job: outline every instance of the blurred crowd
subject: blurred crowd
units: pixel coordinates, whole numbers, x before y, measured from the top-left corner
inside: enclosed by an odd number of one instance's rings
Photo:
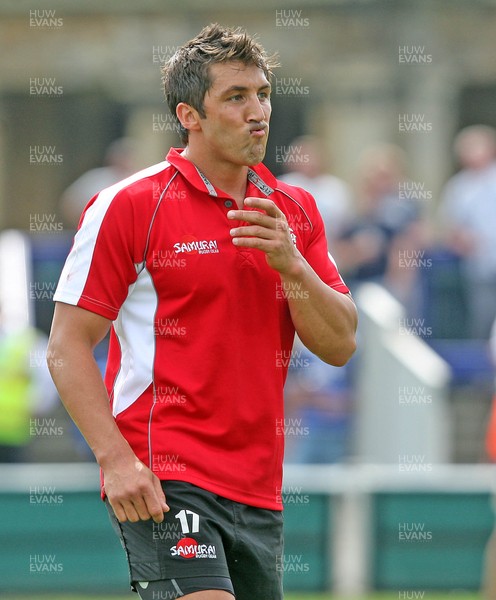
[[[456,174],[447,180],[438,199],[410,170],[407,155],[399,146],[383,143],[366,149],[358,159],[355,182],[346,182],[329,172],[322,139],[306,135],[292,141],[284,158],[285,173],[279,176],[288,183],[303,187],[314,196],[324,221],[330,251],[353,294],[365,282],[381,283],[405,308],[406,314],[429,324],[433,338],[470,339],[487,344],[496,315],[496,131],[487,125],[474,125],[461,130],[454,140],[453,151]],[[347,459],[352,421],[352,385],[355,359],[345,368],[332,368],[311,355],[297,340],[286,387],[287,416],[295,431],[311,430],[312,435],[287,435],[287,462],[335,462]],[[131,174],[135,169],[136,148],[130,139],[118,139],[108,148],[104,165],[85,173],[65,190],[60,199],[59,210],[68,229],[75,230],[84,205],[99,190]],[[0,330],[0,416],[9,410],[13,377],[17,377],[20,394],[32,394],[35,381],[30,381],[32,370],[23,367],[30,356],[25,334],[16,342]],[[21,446],[26,440],[25,431],[14,445],[8,435],[9,421],[0,419],[0,460],[6,461],[21,455],[8,446]],[[30,401],[23,404],[25,428],[29,427]],[[98,355],[102,370],[105,365],[105,351]],[[8,348],[15,348],[17,365],[13,370],[14,356]],[[80,447],[80,441],[74,432],[74,445]],[[83,449],[78,452],[81,457],[90,458]]]
[[[366,149],[359,159],[353,187],[323,169],[321,140],[307,136],[293,140],[290,150],[298,155],[283,162],[289,169],[281,178],[308,190],[314,195],[325,223],[330,251],[353,294],[363,283],[374,282],[384,286],[403,306],[411,322],[420,323],[418,336],[428,331],[431,344],[436,337],[469,341],[468,345],[451,345],[449,351],[462,357],[461,362],[481,362],[478,357],[489,355],[488,342],[496,316],[496,130],[486,125],[474,125],[460,131],[453,142],[453,154],[456,172],[444,185],[438,199],[410,172],[407,156],[401,148],[392,144],[380,144]],[[290,371],[286,388],[287,412],[291,423],[307,424],[313,435],[287,438],[287,460],[299,462],[336,462],[349,458],[353,413],[352,385],[356,360],[340,370],[327,366],[301,348],[295,355],[299,360]]]
[[[485,125],[474,125],[459,132],[454,141],[454,155],[458,168],[458,172],[445,183],[439,202],[409,171],[407,156],[400,147],[390,144],[382,144],[366,149],[359,159],[354,190],[345,182],[323,170],[319,140],[307,136],[296,140],[290,145],[305,159],[284,161],[291,169],[280,178],[303,187],[314,195],[325,223],[330,251],[335,259],[346,282],[353,290],[366,281],[381,283],[405,306],[410,316],[421,316],[429,298],[424,297],[429,287],[422,283],[437,269],[440,258],[456,265],[469,328],[466,337],[487,340],[496,312],[496,131]]]

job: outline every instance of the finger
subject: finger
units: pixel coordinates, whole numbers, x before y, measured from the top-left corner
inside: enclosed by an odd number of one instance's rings
[[[274,240],[266,240],[261,238],[255,237],[237,237],[232,240],[233,244],[239,247],[251,248],[258,249],[268,254],[273,253],[276,247]]]
[[[132,505],[137,515],[139,520],[149,520],[152,515],[148,508],[148,502],[150,497],[145,493],[141,496],[136,497],[132,501]],[[159,506],[157,502],[155,502],[156,506]],[[155,509],[155,513],[157,513],[157,509]],[[151,502],[153,506],[153,501],[151,501]]]
[[[170,508],[167,503],[165,494],[163,490],[161,481],[158,477],[154,476],[153,481],[154,487],[156,491],[157,497],[158,497],[162,512],[169,512]]]
[[[233,238],[247,236],[252,237],[256,237],[264,239],[273,239],[278,234],[274,229],[270,229],[265,227],[255,226],[244,226],[242,227],[234,228],[230,230],[230,234]]]
[[[144,500],[146,504],[147,512],[156,523],[161,523],[164,519],[164,513],[170,510],[166,503],[164,494],[159,479],[153,481],[153,488],[150,493],[144,495]]]
[[[129,521],[134,523],[140,520],[140,518],[134,506],[131,502],[127,501],[121,503],[124,512],[125,518],[121,522]]]
[[[237,211],[232,215],[228,215],[228,218],[242,222],[250,223],[254,225],[258,225],[265,228],[272,229],[280,229],[287,230],[288,224],[285,215],[283,214],[273,217],[257,211]]]
[[[120,503],[113,503],[109,498],[109,502],[112,508],[115,515],[119,522],[126,522],[127,520],[126,512]]]
[[[262,212],[258,210],[235,210],[227,212],[227,217],[234,220],[249,222],[255,224],[259,224],[266,227],[275,228],[279,228],[282,224],[285,228],[288,225],[286,215],[273,204],[274,211]]]
[[[247,197],[244,201],[244,205],[254,208],[259,208],[265,211],[269,215],[273,217],[279,216],[284,214],[271,199],[252,197]]]
[[[258,211],[238,210],[233,211],[229,211],[227,215],[229,219],[256,224],[266,227],[275,228],[275,218],[267,215]]]

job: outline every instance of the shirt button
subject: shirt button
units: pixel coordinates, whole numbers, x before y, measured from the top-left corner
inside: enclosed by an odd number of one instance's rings
[[[224,203],[226,208],[231,208],[233,206],[233,202],[230,200],[226,200]]]

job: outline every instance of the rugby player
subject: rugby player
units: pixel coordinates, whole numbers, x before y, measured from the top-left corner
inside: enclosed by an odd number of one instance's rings
[[[283,389],[295,331],[307,348],[329,364],[344,365],[354,352],[357,317],[354,304],[328,250],[322,219],[309,192],[277,180],[263,164],[271,114],[271,75],[276,62],[243,30],[212,24],[178,49],[163,69],[164,92],[170,108],[177,120],[184,148],[170,150],[165,160],[99,192],[85,208],[55,295],[56,305],[48,353],[50,370],[66,408],[85,437],[102,470],[102,495],[128,558],[131,586],[145,600],[182,597],[195,600],[280,600],[283,553],[281,488],[284,436]],[[107,371],[103,381],[91,352],[111,329]]]

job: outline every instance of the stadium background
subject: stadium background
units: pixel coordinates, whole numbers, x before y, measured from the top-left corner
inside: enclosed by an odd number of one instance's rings
[[[266,49],[280,53],[282,66],[277,75],[271,135],[266,164],[281,174],[281,156],[297,134],[317,133],[324,141],[326,167],[351,184],[355,183],[358,155],[376,142],[394,142],[406,152],[411,177],[431,193],[426,209],[435,228],[439,226],[436,212],[442,186],[455,169],[451,148],[454,133],[468,124],[483,123],[496,126],[495,0],[285,0],[252,0],[249,5],[231,1],[108,0],[46,1],[3,0],[0,4],[0,225],[2,232],[22,231],[29,257],[27,296],[32,323],[47,333],[53,310],[50,298],[73,232],[60,212],[60,194],[81,174],[102,164],[107,146],[122,135],[134,139],[138,168],[158,162],[177,139],[161,96],[159,66],[177,47],[210,21],[242,26],[258,34]],[[332,465],[315,467],[288,462],[282,495],[287,505],[286,583],[289,590],[358,594],[383,589],[400,598],[422,597],[432,591],[478,590],[481,583],[484,548],[493,523],[490,501],[492,474],[485,457],[483,440],[490,406],[493,373],[482,344],[464,341],[450,309],[450,287],[438,286],[431,299],[436,311],[428,325],[446,353],[437,377],[428,384],[437,403],[414,416],[385,404],[387,383],[395,378],[396,397],[400,386],[415,386],[411,368],[396,369],[426,348],[402,343],[398,357],[378,350],[386,324],[374,311],[374,297],[382,307],[388,304],[376,288],[363,291],[361,337],[365,350],[354,359],[354,411],[345,446]],[[12,593],[63,593],[79,591],[124,593],[122,557],[95,496],[97,480],[77,437],[58,405],[44,419],[36,421],[26,449],[30,465],[0,465],[1,547],[1,591]],[[20,283],[1,275],[0,298],[4,315],[21,318],[11,290]],[[416,115],[431,127],[423,131],[403,132],[397,125],[404,114]],[[423,457],[424,472],[401,473],[398,456]],[[11,254],[17,243],[1,245],[0,270],[20,258]],[[426,534],[420,543],[408,543],[398,534],[412,529]],[[30,564],[60,565],[60,571],[36,576]],[[401,57],[414,55],[420,62],[407,64]],[[418,440],[416,446],[405,445],[405,438]],[[386,418],[373,419],[371,407]],[[36,355],[31,368],[40,368]],[[408,421],[408,432],[398,427]]]

